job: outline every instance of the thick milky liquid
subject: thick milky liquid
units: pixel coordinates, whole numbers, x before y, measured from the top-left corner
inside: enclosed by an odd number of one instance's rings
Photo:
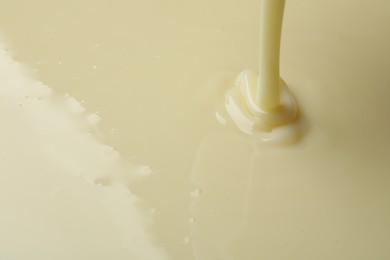
[[[280,77],[280,51],[281,37],[285,0],[263,0],[261,6],[260,20],[259,55],[259,69],[257,73],[255,70],[244,70],[238,75],[233,87],[226,95],[225,108],[231,119],[238,129],[260,141],[280,144],[285,145],[295,143],[301,138],[302,127],[298,124],[298,106],[294,96]]]
[[[14,61],[5,50],[5,46],[0,43],[0,116],[4,122],[0,136],[1,149],[0,154],[0,183],[1,191],[0,202],[2,210],[0,221],[0,241],[1,247],[0,258],[5,259],[109,259],[113,256],[122,259],[167,259],[162,249],[154,245],[147,229],[152,219],[150,212],[140,208],[140,200],[130,190],[127,183],[131,180],[140,179],[151,171],[148,166],[135,164],[125,160],[114,148],[100,142],[92,133],[96,131],[95,125],[100,117],[96,114],[88,114],[80,103],[68,96],[59,96],[41,82],[31,79],[22,66]],[[112,239],[116,243],[107,243],[108,238]]]
[[[255,100],[257,101],[258,105],[267,111],[277,109],[281,106],[280,89],[280,70],[279,66],[280,60],[280,54],[281,36],[283,17],[285,5],[285,0],[263,0],[260,16],[259,55],[259,76]]]
[[[39,0],[35,1],[3,0],[0,9],[0,30],[9,46],[7,54],[2,55],[1,71],[10,71],[9,51],[15,60],[26,65],[37,78],[52,89],[53,97],[29,91],[34,81],[21,70],[1,82],[1,116],[4,123],[1,131],[0,232],[0,259],[136,259],[213,260],[220,259],[349,260],[388,259],[390,255],[390,162],[389,87],[390,38],[386,24],[390,23],[390,2],[379,0],[311,1],[299,0],[287,2],[283,30],[281,75],[294,94],[309,126],[301,142],[294,146],[280,147],[257,142],[231,127],[221,126],[214,117],[223,113],[224,96],[243,68],[258,68],[258,0],[232,1],[207,0],[191,1],[111,1],[77,0],[59,1]],[[88,137],[89,127],[83,118],[67,112],[65,92],[82,102],[87,111],[98,112],[102,119],[95,134]],[[13,79],[27,77],[18,95],[7,95],[19,83]],[[111,146],[119,152],[107,158],[107,149]],[[18,103],[29,103],[28,109],[19,110]],[[75,174],[80,166],[88,171],[84,174]],[[140,170],[144,178],[133,177]]]

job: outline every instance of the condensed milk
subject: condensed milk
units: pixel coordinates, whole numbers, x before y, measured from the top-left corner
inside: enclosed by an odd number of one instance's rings
[[[287,146],[271,145],[242,132],[231,122],[225,107],[226,95],[244,68],[258,71],[258,37],[261,2],[254,0],[220,2],[215,0],[183,1],[107,1],[77,0],[59,1],[39,0],[35,1],[3,0],[0,9],[0,32],[2,36],[0,63],[1,132],[0,201],[0,259],[137,259],[209,260],[226,259],[345,260],[388,259],[390,255],[390,161],[389,112],[390,80],[388,72],[390,38],[386,24],[390,23],[390,2],[381,0],[365,1],[286,1],[280,56],[280,75],[297,101],[302,132],[299,141]]]

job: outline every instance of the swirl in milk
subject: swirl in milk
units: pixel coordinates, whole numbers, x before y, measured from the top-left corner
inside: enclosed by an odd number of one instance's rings
[[[255,99],[256,88],[258,80],[258,72],[251,70],[245,70],[239,74],[235,83],[235,87],[229,90],[226,96],[225,107],[227,111],[234,123],[242,132],[255,137],[263,141],[281,144],[289,144],[297,142],[300,138],[300,129],[297,121],[298,115],[298,108],[296,100],[281,78],[280,81],[281,104],[276,110],[266,111],[259,106]]]

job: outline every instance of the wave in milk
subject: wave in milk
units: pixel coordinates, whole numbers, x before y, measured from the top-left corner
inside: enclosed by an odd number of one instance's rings
[[[88,114],[80,103],[68,95],[62,96],[55,95],[49,87],[31,77],[22,66],[12,59],[4,44],[0,42],[0,116],[2,123],[0,130],[0,203],[1,207],[0,222],[0,259],[7,259],[119,259],[167,259],[163,250],[154,245],[147,229],[152,222],[151,216],[139,209],[140,199],[133,195],[127,186],[132,179],[150,174],[151,170],[148,166],[138,166],[128,162],[113,148],[99,141],[93,133],[96,129],[95,125],[100,119],[97,114]]]

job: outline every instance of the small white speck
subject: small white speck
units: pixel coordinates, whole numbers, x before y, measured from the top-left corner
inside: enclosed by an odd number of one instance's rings
[[[92,68],[93,69],[95,70],[99,67],[97,65],[93,65]]]
[[[138,167],[137,171],[138,175],[143,176],[148,176],[152,174],[152,168],[151,170],[150,166],[144,165],[142,165]]]
[[[185,245],[186,244],[188,244],[192,241],[191,240],[189,237],[185,237],[183,241]]]
[[[192,191],[190,194],[191,197],[196,198],[194,197],[199,197],[201,194],[201,190],[199,189],[195,189],[197,190]]]
[[[89,116],[88,114],[87,121],[91,124],[97,124],[101,119],[101,117],[99,115],[95,114],[90,114]]]
[[[62,61],[58,61],[58,64],[61,65],[64,63]]]

